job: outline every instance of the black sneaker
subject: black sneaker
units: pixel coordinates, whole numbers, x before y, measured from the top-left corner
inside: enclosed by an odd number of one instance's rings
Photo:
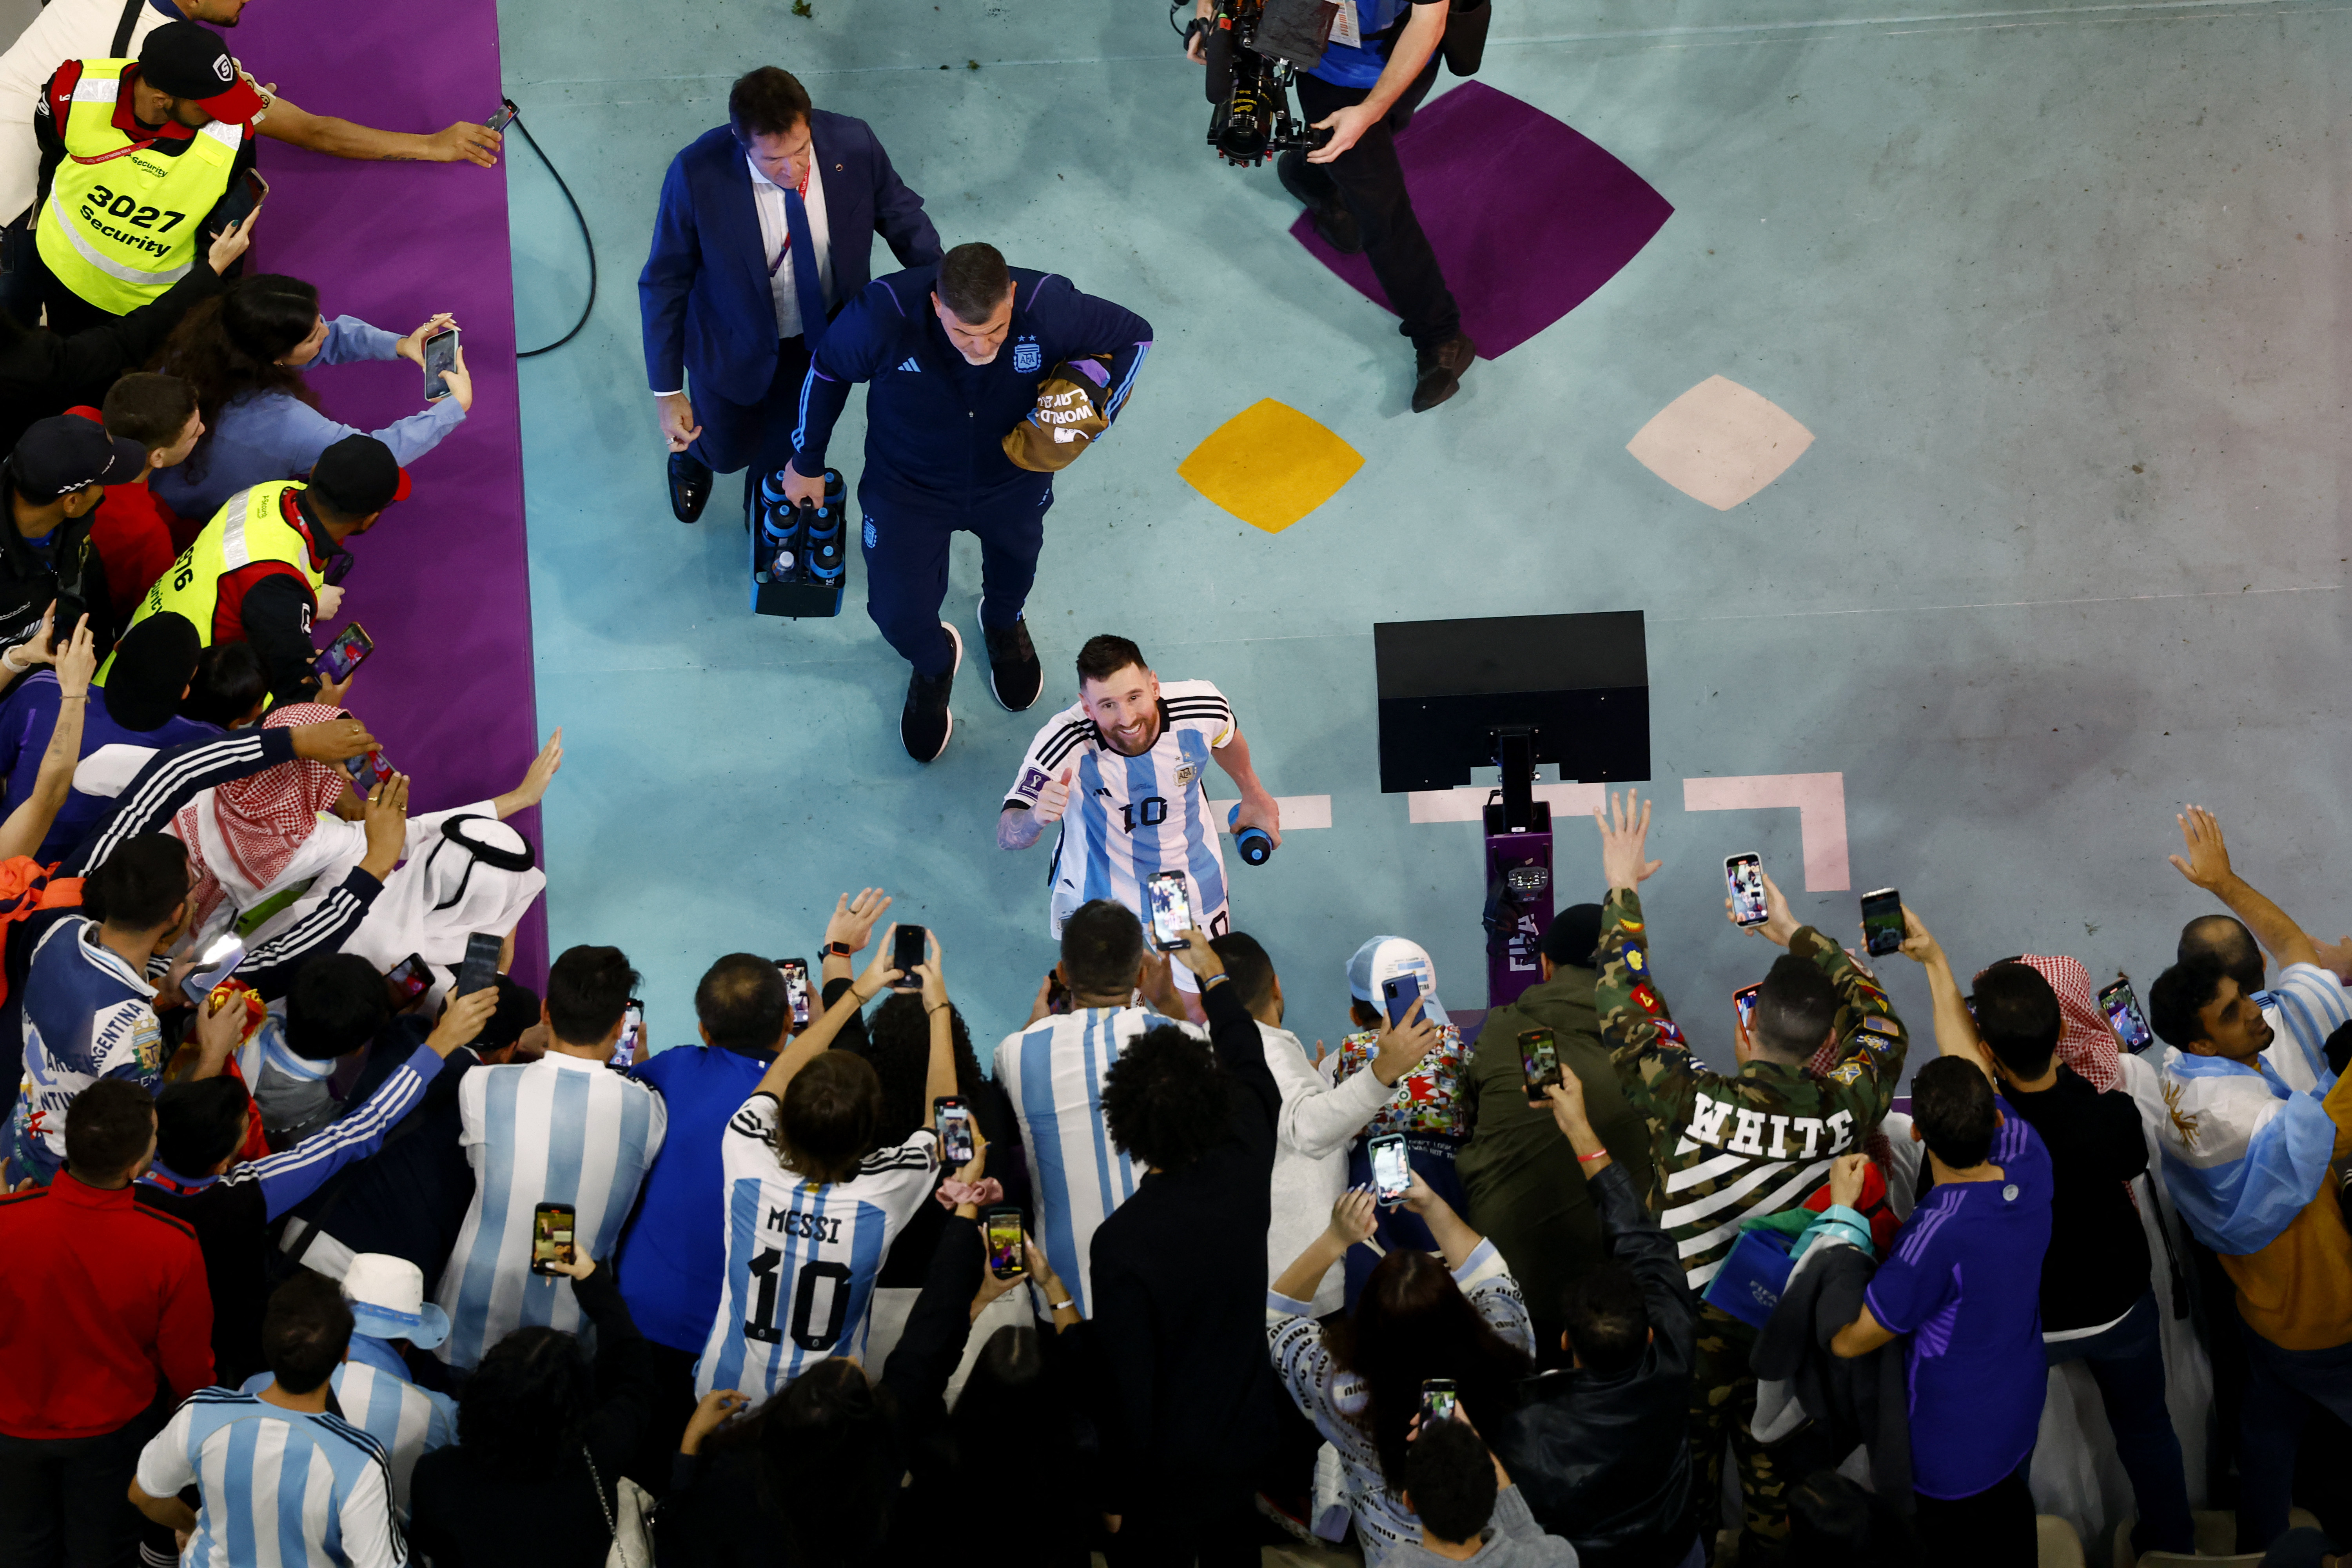
[[[909,755],[919,763],[929,763],[943,752],[952,733],[953,721],[949,703],[956,671],[960,667],[962,651],[961,638],[951,625],[940,623],[954,647],[954,658],[948,674],[934,679],[912,673],[901,718],[902,742]]]
[[[1042,668],[1024,621],[1017,621],[1012,627],[999,630],[982,624],[981,629],[991,667],[991,692],[1002,708],[1012,712],[1024,711],[1034,704],[1042,690]]]
[[[1309,193],[1302,175],[1307,166],[1304,153],[1294,149],[1276,156],[1276,176],[1285,190],[1312,212],[1315,232],[1336,251],[1344,255],[1360,254],[1365,248],[1357,219],[1337,195],[1318,196]]]
[[[1459,333],[1433,348],[1416,351],[1416,383],[1411,402],[1412,410],[1416,413],[1428,411],[1450,398],[1459,389],[1460,376],[1475,361],[1475,345],[1466,334]]]

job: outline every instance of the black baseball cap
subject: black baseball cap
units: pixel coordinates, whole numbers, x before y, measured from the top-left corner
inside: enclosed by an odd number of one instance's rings
[[[236,63],[218,36],[191,21],[171,21],[156,27],[143,39],[139,58],[140,71],[148,85],[176,99],[193,100],[215,119],[242,125],[249,123],[267,108],[267,101],[240,74]]]
[[[1556,966],[1570,965],[1590,969],[1593,967],[1593,958],[1600,938],[1602,910],[1599,904],[1572,905],[1556,915],[1541,941],[1539,952]]]
[[[309,487],[336,511],[349,517],[364,517],[409,496],[411,480],[384,443],[371,436],[354,434],[333,443],[318,459],[310,474]]]
[[[23,435],[7,460],[18,492],[34,504],[45,504],[93,485],[129,483],[145,470],[146,452],[138,441],[109,436],[101,424],[82,416],[58,416],[35,422]]]

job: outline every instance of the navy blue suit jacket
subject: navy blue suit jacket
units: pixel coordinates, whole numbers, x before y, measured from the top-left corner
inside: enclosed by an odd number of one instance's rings
[[[728,126],[707,132],[673,159],[663,182],[652,246],[638,284],[649,389],[666,393],[692,384],[742,405],[761,402],[775,373],[777,335],[765,253],[744,153]],[[870,126],[855,118],[816,110],[810,117],[814,155],[824,195],[835,301],[850,301],[870,282],[872,236],[880,233],[904,268],[938,262],[944,252],[920,198],[899,179]]]

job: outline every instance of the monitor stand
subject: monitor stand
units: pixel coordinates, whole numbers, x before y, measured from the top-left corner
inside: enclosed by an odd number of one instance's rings
[[[1538,950],[1553,917],[1551,816],[1549,804],[1533,799],[1535,768],[1533,731],[1520,727],[1496,731],[1496,761],[1501,773],[1500,788],[1484,810],[1486,900],[1484,921],[1487,934],[1489,1009],[1506,1005],[1539,980]]]

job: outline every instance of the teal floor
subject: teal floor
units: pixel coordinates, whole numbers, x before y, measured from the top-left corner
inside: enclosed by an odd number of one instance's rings
[[[1030,615],[1054,698],[1078,642],[1100,630],[1135,637],[1160,673],[1223,686],[1275,793],[1331,796],[1333,827],[1295,834],[1266,868],[1235,868],[1234,923],[1266,942],[1306,1039],[1343,1031],[1345,958],[1366,935],[1393,930],[1426,944],[1454,1006],[1484,1004],[1477,829],[1416,824],[1376,780],[1370,624],[1383,619],[1635,608],[1648,613],[1661,874],[1649,892],[1658,971],[1697,1040],[1727,1059],[1728,994],[1766,965],[1720,916],[1720,857],[1754,847],[1792,894],[1802,885],[1795,812],[1685,815],[1680,779],[1713,774],[1843,773],[1854,890],[1894,883],[1966,964],[2029,948],[2153,979],[2182,920],[2209,907],[2165,862],[2183,800],[2219,809],[2247,875],[2324,936],[2352,926],[2326,863],[2346,843],[2344,509],[2352,275],[2345,264],[2348,7],[2305,4],[1990,5],[1500,0],[1482,80],[1568,121],[1641,173],[1677,210],[1649,247],[1591,300],[1423,416],[1406,410],[1411,356],[1387,316],[1339,283],[1284,234],[1294,210],[1268,170],[1228,170],[1201,146],[1205,105],[1154,0],[828,0],[596,7],[503,0],[505,81],[582,199],[604,270],[588,330],[522,372],[539,713],[566,730],[568,765],[545,810],[552,943],[617,942],[643,970],[656,1043],[690,1038],[693,982],[722,951],[813,953],[836,892],[877,882],[945,938],[949,979],[983,1043],[1019,1025],[1045,968],[1044,849],[1005,856],[992,842],[1000,795],[1043,712],[1003,714],[968,662],[950,752],[918,768],[895,735],[906,673],[863,616],[861,566],[838,622],[784,622],[748,614],[739,527],[719,503],[698,529],[668,517],[633,289],[667,159],[723,115],[730,79],[763,62],[800,73],[821,106],[869,120],[951,244],[981,238],[1149,316],[1159,343],[1116,437],[1062,478]],[[1265,395],[1307,412],[1367,457],[1337,498],[1278,536],[1238,523],[1178,479],[1175,466],[1212,428]],[[1719,513],[1670,489],[1623,450],[1653,413],[1716,373],[1769,396],[1815,434],[1811,450],[1753,500]],[[545,172],[520,149],[509,172],[522,337],[541,342],[569,324],[585,287],[579,239]],[[1599,896],[1592,829],[1565,823],[1559,847],[1567,892]],[[948,614],[969,629],[978,590],[977,546],[960,540]],[[1849,891],[1796,895],[1800,914],[1850,931]],[[1925,1016],[1925,989],[1905,964],[1895,997]]]

